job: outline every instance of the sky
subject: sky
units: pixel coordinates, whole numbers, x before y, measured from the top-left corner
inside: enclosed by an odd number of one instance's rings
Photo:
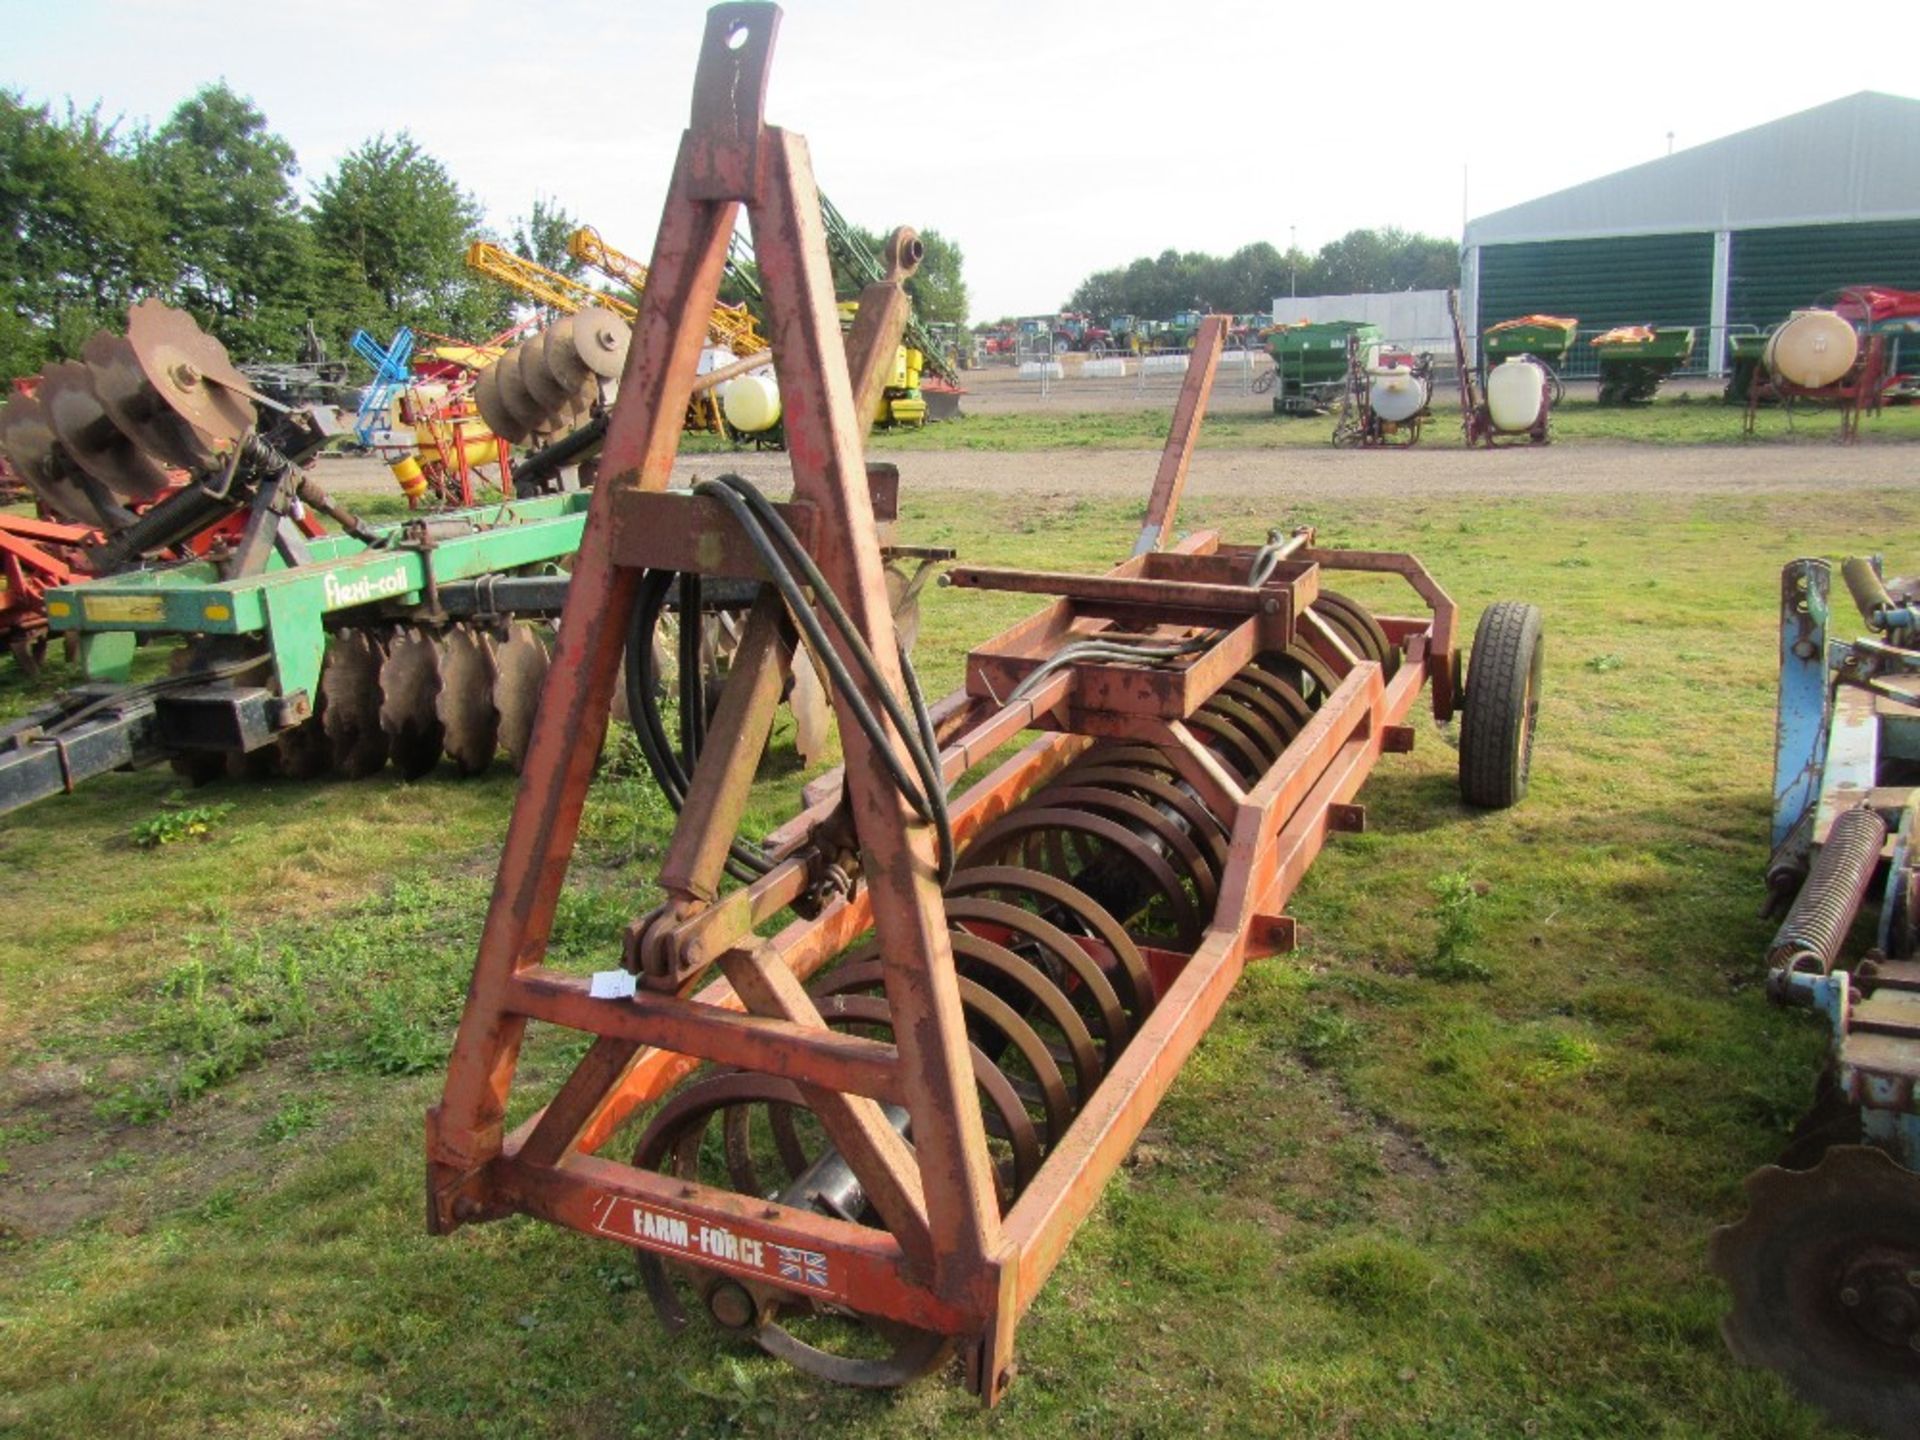
[[[792,0],[777,45],[766,116],[808,138],[819,184],[849,218],[877,231],[901,224],[937,229],[963,246],[974,320],[1053,311],[1087,274],[1170,248],[1224,253],[1257,239],[1310,251],[1354,228],[1394,226],[1459,239],[1464,215],[1486,213],[1668,153],[1709,140],[1863,89],[1916,93],[1908,48],[1821,29],[1803,5],[1614,0],[1602,6],[1485,0],[1468,6],[1167,0],[1151,2]],[[333,0],[296,6],[275,0],[0,0],[0,86],[155,125],[203,83],[221,79],[251,98],[296,150],[307,186],[370,135],[408,130],[478,199],[500,231],[544,196],[643,259],[649,252],[688,104],[705,6],[680,0]],[[1911,25],[1911,2],[1850,7],[1844,33],[1891,36]]]

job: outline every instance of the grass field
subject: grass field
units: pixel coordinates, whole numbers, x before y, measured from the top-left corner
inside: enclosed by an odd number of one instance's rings
[[[576,1235],[520,1220],[432,1241],[422,1231],[422,1133],[468,970],[514,779],[219,785],[181,797],[166,771],[113,777],[0,825],[9,922],[0,945],[0,1419],[4,1435],[725,1435],[1817,1437],[1828,1433],[1769,1376],[1735,1369],[1718,1342],[1721,1291],[1703,1269],[1706,1233],[1741,1211],[1740,1177],[1773,1155],[1810,1094],[1823,1040],[1816,1022],[1769,1008],[1759,986],[1775,581],[1784,559],[1887,542],[1920,522],[1920,497],[1906,490],[1841,493],[1816,510],[1790,496],[1331,503],[1277,515],[1196,495],[1183,518],[1252,537],[1271,524],[1318,523],[1325,542],[1417,550],[1472,616],[1497,597],[1534,599],[1548,614],[1548,683],[1531,797],[1515,812],[1476,815],[1456,802],[1450,736],[1426,724],[1413,755],[1388,758],[1367,791],[1369,831],[1334,841],[1297,898],[1304,948],[1253,967],[1020,1331],[1020,1378],[991,1416],[947,1383],[883,1397],[829,1389],[698,1328],[669,1339],[654,1322],[627,1255]],[[990,562],[1094,568],[1127,551],[1138,506],[907,491],[902,538]],[[572,961],[611,956],[623,921],[644,909],[669,817],[632,761],[619,743],[596,789],[555,944]],[[931,691],[952,685],[963,649],[1027,608],[1018,598],[930,591],[919,652]],[[578,1049],[549,1035],[529,1048],[521,1090],[551,1089]],[[761,824],[795,780],[790,765],[759,787]],[[0,705],[15,710],[60,677],[29,687],[8,674]]]
[[[1681,394],[1646,406],[1602,408],[1592,400],[1570,399],[1552,411],[1552,438],[1559,445],[1599,441],[1663,446],[1701,444],[1832,444],[1839,423],[1835,412],[1762,410],[1751,438],[1742,437],[1743,410],[1710,397]],[[1079,413],[1064,398],[1057,413],[1040,410],[1011,414],[968,415],[921,429],[876,432],[875,448],[886,451],[953,450],[1024,451],[1063,448],[1160,448],[1166,438],[1167,408]],[[1294,418],[1241,410],[1215,410],[1201,433],[1200,446],[1217,449],[1257,449],[1328,445],[1333,417]],[[1896,443],[1920,438],[1920,406],[1892,406],[1862,424],[1862,443]],[[1457,404],[1449,391],[1441,391],[1422,443],[1456,447],[1461,441]]]

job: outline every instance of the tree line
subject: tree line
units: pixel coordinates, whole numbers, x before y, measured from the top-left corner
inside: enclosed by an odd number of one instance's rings
[[[241,361],[297,359],[310,325],[332,356],[344,357],[353,331],[364,328],[384,341],[399,325],[469,339],[486,338],[509,325],[518,297],[468,270],[463,259],[471,241],[490,238],[554,270],[579,275],[566,243],[579,222],[557,203],[538,197],[503,237],[486,230],[482,205],[407,132],[376,135],[350,152],[302,198],[296,154],[253,103],[221,82],[201,88],[156,128],[105,120],[100,110],[30,104],[17,90],[0,94],[0,382],[78,353],[90,333],[101,328],[122,329],[128,304],[153,295],[188,311]],[[911,286],[926,319],[965,321],[967,300],[959,245],[929,233],[928,262]],[[848,276],[842,298],[858,292]]]
[[[1062,308],[1103,317],[1122,314],[1164,319],[1186,309],[1238,314],[1269,313],[1276,297],[1437,289],[1458,284],[1458,247],[1450,240],[1390,228],[1354,230],[1309,255],[1295,248],[1284,253],[1265,241],[1245,245],[1226,257],[1168,249],[1156,257],[1140,257],[1128,265],[1091,274],[1075,289]]]

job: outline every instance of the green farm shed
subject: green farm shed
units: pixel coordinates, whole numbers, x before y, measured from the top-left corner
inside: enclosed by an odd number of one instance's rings
[[[1728,336],[1765,329],[1824,294],[1852,282],[1920,290],[1920,100],[1863,92],[1469,221],[1464,232],[1461,306],[1476,330],[1505,319],[1539,313],[1579,317],[1582,338],[1567,368],[1591,374],[1590,335],[1620,324],[1688,325],[1697,328],[1694,368],[1719,375],[1726,364]]]

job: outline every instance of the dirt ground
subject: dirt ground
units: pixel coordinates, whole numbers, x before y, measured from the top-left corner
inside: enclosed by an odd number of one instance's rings
[[[1588,444],[1475,451],[1438,447],[1372,452],[1311,447],[1282,450],[1200,450],[1192,461],[1188,494],[1229,497],[1326,498],[1685,493],[1830,492],[1910,484],[1920,479],[1920,449],[1906,446],[1682,447]],[[1158,456],[1144,449],[1030,452],[922,451],[897,456],[905,488],[1117,498],[1147,494]],[[785,488],[786,459],[778,453],[683,456],[675,482],[728,472],[739,474],[777,492]],[[385,467],[366,458],[327,460],[319,470],[323,483],[342,493],[388,493],[394,485]]]

